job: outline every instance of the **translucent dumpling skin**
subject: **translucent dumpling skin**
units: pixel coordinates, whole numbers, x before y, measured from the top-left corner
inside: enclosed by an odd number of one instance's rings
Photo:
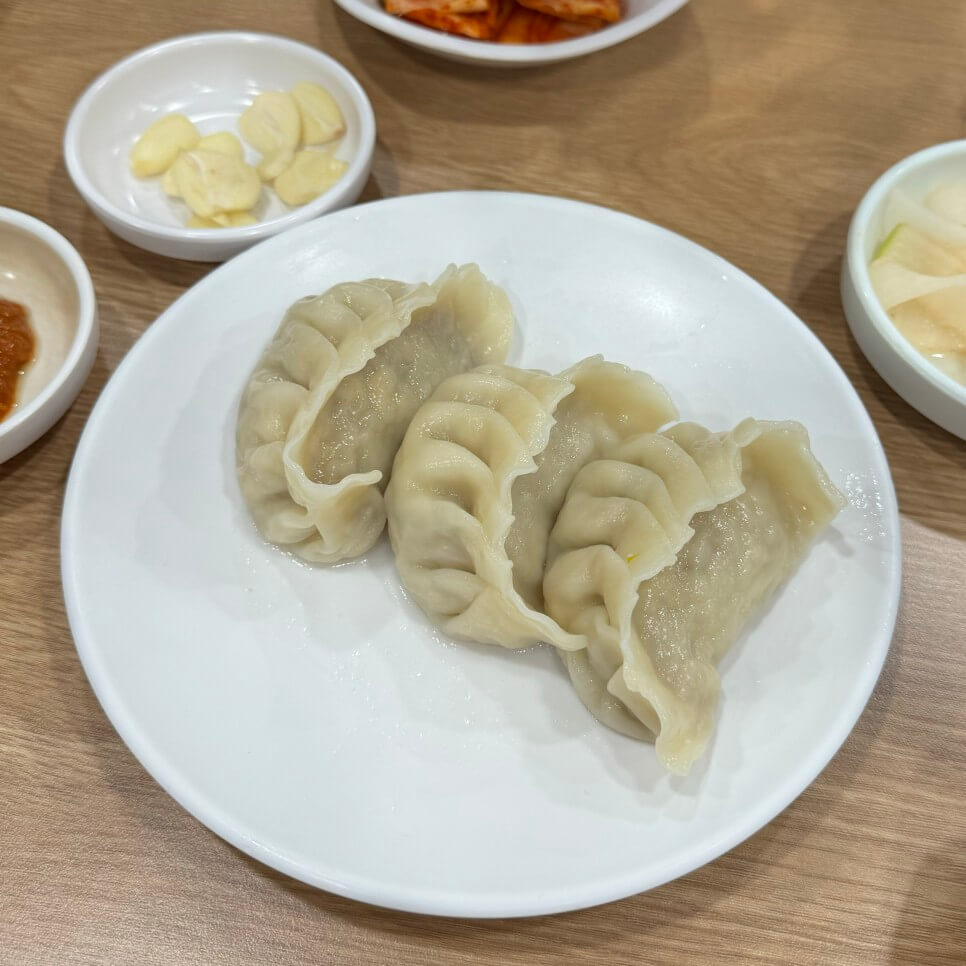
[[[303,299],[291,307],[248,381],[240,406],[236,438],[237,473],[243,495],[262,536],[311,562],[332,563],[364,553],[377,539],[385,524],[383,494],[395,455],[412,415],[446,378],[484,363],[502,361],[508,352],[514,321],[507,297],[473,265],[448,268],[435,283],[411,285],[383,278],[337,285],[321,296]]]
[[[396,458],[387,497],[390,536],[402,582],[417,603],[442,630],[454,636],[516,649],[545,641],[568,650],[583,648],[584,640],[563,630],[544,613],[542,586],[550,532],[570,484],[584,462],[611,448],[630,434],[656,429],[677,415],[664,389],[647,375],[593,356],[557,376],[505,366],[480,368],[447,381],[415,415]]]
[[[729,432],[713,432],[680,418],[666,390],[648,374],[594,355],[557,374],[505,365],[514,322],[507,296],[473,265],[451,266],[431,285],[376,279],[344,283],[292,305],[247,382],[239,409],[236,438],[237,472],[242,494],[261,535],[309,562],[334,564],[370,549],[386,524],[402,585],[437,628],[454,637],[515,649],[545,642],[557,648],[580,700],[601,722],[625,734],[654,742],[659,760],[671,772],[685,774],[704,753],[712,733],[720,688],[717,664],[751,618],[792,574],[817,536],[845,503],[812,453],[807,432],[798,423],[745,420]]]
[[[550,545],[557,551],[544,581],[548,613],[569,630],[585,634],[587,649],[565,657],[571,677],[584,702],[604,722],[635,737],[652,732],[660,760],[672,772],[685,774],[704,751],[710,738],[720,686],[716,665],[750,618],[793,572],[817,534],[829,524],[845,502],[809,449],[808,435],[800,424],[746,421],[724,437],[704,433],[706,443],[717,438],[740,459],[735,465],[729,453],[718,469],[732,465],[740,472],[729,481],[727,468],[718,478],[718,491],[709,504],[695,506],[684,539],[668,539],[664,545],[615,527],[609,533],[588,533],[584,547],[577,532],[555,533]],[[668,432],[689,446],[701,441],[701,429],[685,424]],[[580,501],[581,491],[574,485],[554,530],[566,530],[571,500]],[[628,500],[620,485],[599,496],[614,509]],[[736,483],[738,493],[727,492]]]
[[[603,458],[587,464],[574,479],[552,532],[547,554],[551,563],[544,582],[548,611],[567,629],[584,637],[587,647],[562,655],[579,697],[599,720],[632,738],[652,738],[661,726],[651,706],[638,695],[622,692],[619,700],[607,685],[622,664],[621,641],[642,584],[674,563],[676,556],[694,535],[693,518],[742,493],[740,449],[733,433],[713,434],[695,424],[681,423],[661,433],[649,433],[631,437]]]

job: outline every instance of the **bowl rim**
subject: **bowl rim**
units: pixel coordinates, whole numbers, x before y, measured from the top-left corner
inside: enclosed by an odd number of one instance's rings
[[[63,137],[63,151],[68,172],[77,190],[92,209],[101,216],[123,224],[150,238],[190,243],[251,243],[266,238],[325,213],[346,203],[356,177],[369,167],[374,150],[376,131],[375,116],[367,94],[355,76],[337,60],[314,47],[279,35],[250,31],[210,31],[172,37],[135,51],[105,70],[85,89],[72,108]],[[91,108],[104,89],[118,82],[133,67],[151,58],[161,57],[180,48],[202,46],[214,42],[264,45],[307,53],[332,69],[360,114],[359,148],[339,182],[317,198],[283,215],[260,222],[253,226],[212,229],[197,229],[162,224],[133,214],[116,205],[104,196],[88,176],[79,147],[79,137]]]
[[[870,323],[891,349],[920,377],[926,380],[951,400],[966,408],[966,387],[928,361],[899,331],[880,303],[872,285],[865,253],[865,243],[873,211],[879,206],[889,192],[907,176],[921,166],[943,157],[961,155],[966,163],[966,138],[934,145],[915,152],[895,163],[878,177],[866,192],[856,209],[849,227],[846,248],[846,263],[859,302]]]
[[[545,44],[498,44],[450,35],[388,14],[382,7],[375,8],[360,0],[335,0],[336,4],[352,16],[374,28],[405,42],[429,51],[473,61],[479,64],[536,65],[575,58],[614,46],[652,27],[670,16],[686,4],[689,0],[657,0],[647,9],[585,36]]]
[[[50,225],[33,216],[12,208],[0,207],[0,224],[9,225],[30,234],[46,246],[66,267],[75,285],[78,297],[77,326],[65,359],[51,378],[36,396],[0,423],[0,438],[12,434],[40,413],[60,391],[71,375],[81,364],[91,340],[96,335],[96,299],[92,279],[84,261],[71,243]]]

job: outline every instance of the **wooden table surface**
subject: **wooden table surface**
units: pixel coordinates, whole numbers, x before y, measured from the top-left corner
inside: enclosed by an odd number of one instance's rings
[[[0,962],[181,964],[328,963],[966,963],[966,669],[963,589],[966,576],[966,445],[937,428],[898,398],[867,364],[846,328],[838,296],[839,264],[851,212],[868,184],[896,159],[932,143],[966,136],[966,13],[961,0],[901,4],[872,0],[697,0],[657,28],[615,49],[560,66],[516,72],[467,68],[432,59],[359,24],[323,0],[125,3],[120,0],[15,0],[0,5],[0,201],[49,221],[75,244],[92,271],[103,333],[95,368],[75,405],[47,436],[0,469]],[[279,32],[323,48],[356,74],[372,98],[380,133],[366,199],[447,188],[500,188],[561,194],[622,209],[680,231],[743,267],[801,315],[840,362],[872,414],[892,466],[903,516],[904,582],[899,626],[882,678],[854,733],[819,779],[776,820],[725,857],[661,889],[593,910],[528,920],[480,922],[433,919],[379,910],[313,890],[263,868],[209,833],[162,792],[119,741],[86,683],[66,623],[59,576],[58,527],[63,488],[78,437],[97,395],[127,350],[166,305],[211,268],[149,255],[116,239],[92,216],[69,182],[59,150],[63,126],[73,101],[94,77],[125,54],[162,38],[215,27]]]

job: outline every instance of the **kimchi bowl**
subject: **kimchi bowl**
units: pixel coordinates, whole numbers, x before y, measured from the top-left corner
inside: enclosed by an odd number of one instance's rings
[[[554,63],[590,54],[619,44],[651,28],[684,6],[687,0],[620,0],[621,15],[619,20],[592,32],[549,42],[512,43],[469,38],[440,30],[388,13],[383,0],[334,0],[340,7],[353,17],[397,39],[426,51],[454,61],[499,67],[524,67]]]

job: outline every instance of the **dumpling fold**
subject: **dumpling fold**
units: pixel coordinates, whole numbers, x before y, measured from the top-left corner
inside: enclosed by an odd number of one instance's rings
[[[797,566],[814,538],[836,515],[845,502],[811,452],[807,431],[798,423],[748,420],[728,434],[712,434],[694,424],[679,424],[660,435],[627,440],[609,460],[588,464],[574,481],[551,535],[544,593],[547,614],[564,629],[587,640],[585,649],[562,655],[578,694],[600,721],[636,737],[654,736],[658,757],[670,771],[684,775],[704,751],[710,738],[720,687],[716,665],[752,615],[766,603]],[[691,457],[698,470],[686,484],[680,455],[676,456],[681,483],[672,482],[671,442]],[[656,471],[661,487],[644,471]],[[702,492],[699,475],[708,483]]]
[[[568,650],[585,646],[582,637],[568,633],[543,612],[543,582],[549,536],[570,484],[582,465],[614,447],[626,437],[659,428],[678,415],[665,390],[649,376],[593,356],[558,375],[506,366],[487,366],[446,381],[414,417],[398,453],[386,497],[391,540],[401,581],[413,598],[439,627],[453,636],[519,649],[543,640]]]
[[[249,380],[241,399],[236,434],[237,473],[243,496],[262,536],[310,562],[332,563],[364,553],[376,542],[385,524],[383,494],[395,455],[411,418],[423,402],[448,377],[481,364],[505,359],[512,336],[513,316],[506,294],[471,264],[449,268],[431,285],[376,279],[337,285],[322,295],[299,300],[289,310]]]

